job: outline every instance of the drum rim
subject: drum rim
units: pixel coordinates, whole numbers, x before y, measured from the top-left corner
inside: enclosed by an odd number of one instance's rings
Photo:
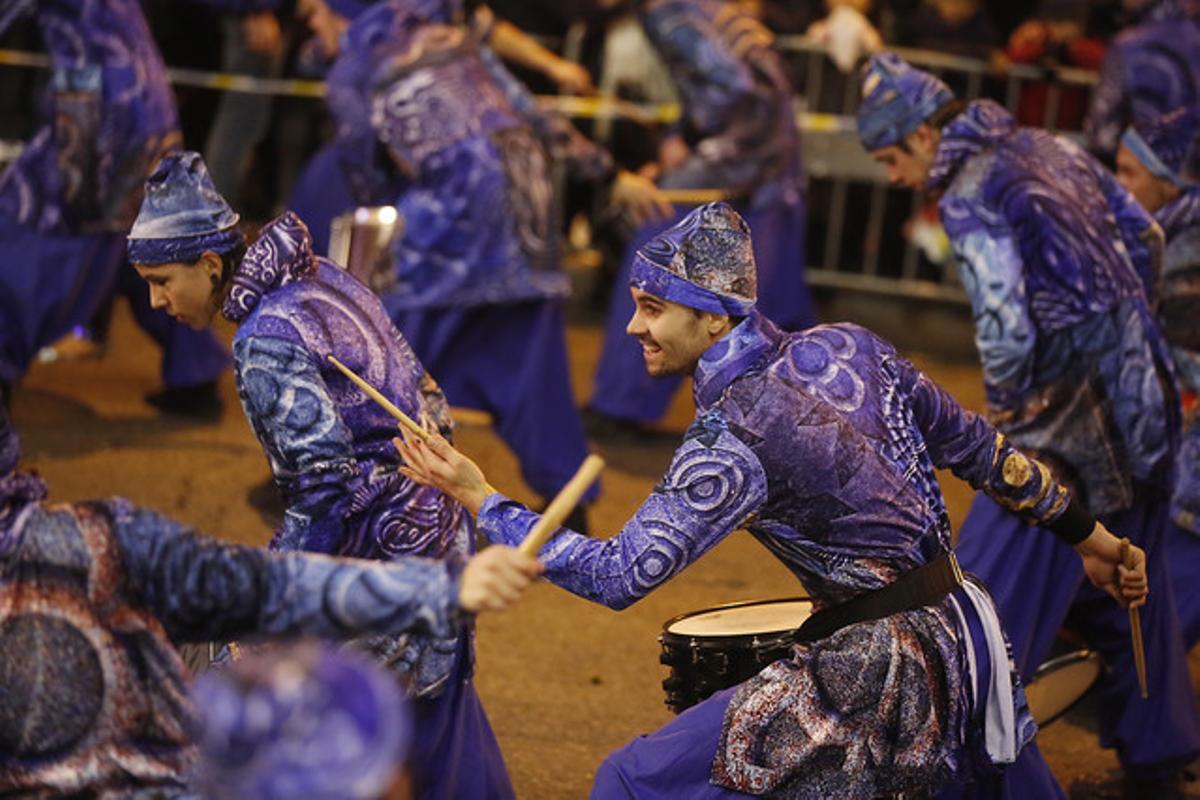
[[[663,623],[662,628],[662,636],[695,638],[693,634],[680,634],[670,631],[670,627],[679,621],[705,613],[710,613],[716,611],[725,611],[734,608],[790,602],[806,602],[811,605],[814,601],[808,596],[792,596],[781,598],[771,598],[763,600],[757,600],[737,601],[695,610],[674,616]],[[783,633],[796,628],[786,629],[771,631],[764,631],[751,634],[717,634],[705,639],[734,638],[743,638],[756,635],[767,635]]]
[[[1050,716],[1044,721],[1035,721],[1039,729],[1047,727],[1062,718],[1087,698],[1095,689],[1103,675],[1105,666],[1102,658],[1099,653],[1088,648],[1081,648],[1055,657],[1040,664],[1029,682],[1021,687],[1027,693],[1031,684],[1037,679],[1038,675],[1046,671],[1050,671],[1062,666],[1085,661],[1096,661],[1100,669],[1096,677],[1080,695],[1056,713]]]

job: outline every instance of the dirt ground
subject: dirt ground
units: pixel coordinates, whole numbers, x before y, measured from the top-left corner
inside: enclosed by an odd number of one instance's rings
[[[544,583],[535,587],[515,611],[482,619],[479,623],[477,685],[502,746],[519,798],[585,798],[596,768],[605,755],[639,733],[652,730],[672,718],[664,703],[657,637],[664,620],[681,613],[726,602],[796,595],[799,588],[793,577],[745,533],[737,533],[647,599],[620,613],[597,607]],[[158,416],[141,398],[159,385],[159,352],[134,326],[123,307],[118,310],[107,355],[98,360],[38,365],[14,397],[14,417],[24,439],[26,462],[47,477],[54,499],[71,500],[119,494],[170,514],[202,530],[242,543],[263,544],[273,526],[267,464],[239,408],[230,374],[221,381],[225,412],[217,424],[192,424]],[[1095,710],[1086,704],[1040,734],[1039,740],[1059,780],[1077,797],[1108,797],[1106,785],[1115,775],[1116,759],[1095,742]],[[608,462],[603,497],[590,515],[594,534],[613,535],[650,490],[670,458],[671,445],[617,446],[595,443]],[[459,445],[482,464],[493,483],[522,499],[533,499],[519,480],[514,458],[487,427],[474,423],[460,426]],[[982,392],[977,368],[966,361],[935,360],[910,351],[909,355],[968,407],[980,407]],[[600,342],[599,328],[582,325],[569,330],[577,397],[587,397]],[[946,475],[943,484],[956,526],[965,514],[971,494],[965,485]],[[681,391],[665,425],[682,431],[691,417],[690,396]]]

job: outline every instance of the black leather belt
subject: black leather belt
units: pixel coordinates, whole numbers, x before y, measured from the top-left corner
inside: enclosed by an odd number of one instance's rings
[[[945,551],[929,563],[903,574],[891,584],[838,605],[814,613],[797,630],[795,636],[797,643],[807,643],[822,639],[851,624],[879,619],[898,613],[938,603],[963,583],[963,573],[952,551]]]

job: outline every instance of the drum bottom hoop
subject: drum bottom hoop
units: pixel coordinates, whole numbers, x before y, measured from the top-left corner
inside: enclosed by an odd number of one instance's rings
[[[666,696],[665,704],[677,714],[708,698],[718,691],[735,686],[755,676],[771,663],[790,657],[793,645],[788,637],[771,636],[764,640],[746,636],[757,641],[732,642],[729,637],[722,637],[722,641],[702,641],[686,644],[670,641],[663,637],[660,661],[670,667],[670,674],[662,683]]]

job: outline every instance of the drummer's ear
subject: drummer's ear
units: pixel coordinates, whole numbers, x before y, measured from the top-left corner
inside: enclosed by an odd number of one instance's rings
[[[201,256],[198,264],[206,273],[214,289],[219,287],[223,279],[224,263],[221,255],[213,251],[205,251]]]

